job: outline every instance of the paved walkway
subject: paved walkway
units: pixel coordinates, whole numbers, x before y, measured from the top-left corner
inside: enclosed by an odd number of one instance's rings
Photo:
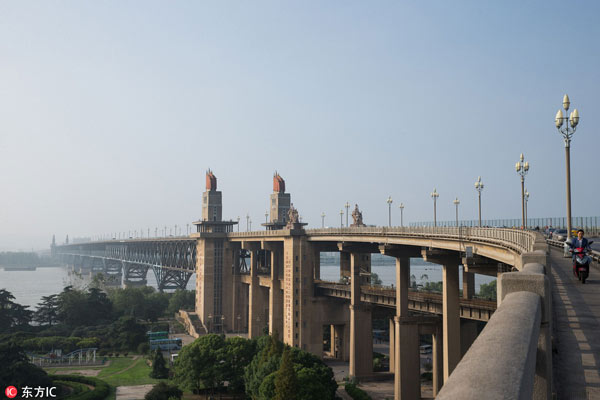
[[[572,274],[572,266],[570,258],[562,258],[562,251],[552,249],[550,258],[552,267],[551,279],[553,284],[553,313],[554,352],[553,359],[554,387],[558,399],[600,399],[600,270],[594,265],[585,284],[581,284]]]

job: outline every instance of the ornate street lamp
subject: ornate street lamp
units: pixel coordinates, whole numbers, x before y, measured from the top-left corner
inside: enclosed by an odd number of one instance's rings
[[[475,187],[478,193],[479,213],[479,227],[483,226],[482,225],[481,212],[481,193],[484,188],[484,184],[481,180],[481,176],[479,176],[477,181],[475,183]]]
[[[575,132],[580,119],[578,110],[574,109],[567,119],[566,114],[570,106],[570,101],[568,95],[565,93],[563,100],[563,107],[565,111],[563,115],[563,110],[559,109],[555,117],[555,125],[560,134],[562,134],[565,145],[566,169],[566,196],[567,218],[567,241],[570,237],[572,228],[571,221],[571,197],[570,174],[570,141]]]
[[[516,163],[515,167],[516,171],[521,177],[522,207],[522,227],[525,228],[525,193],[524,184],[525,176],[529,169],[529,162],[524,161],[524,156],[522,152],[520,156],[520,161]]]
[[[433,198],[434,212],[434,227],[437,227],[436,208],[436,202],[439,195],[434,187],[434,191],[431,194],[432,200]]]
[[[400,203],[399,208],[401,212],[401,227],[403,227],[403,214],[404,204],[402,203]]]
[[[453,204],[455,205],[456,211],[456,225],[458,228],[458,221],[459,223],[458,216],[458,207],[460,203],[459,199],[456,197],[454,201],[453,199]]]
[[[389,215],[388,222],[388,226],[391,227],[391,205],[393,201],[393,200],[390,195],[386,201],[388,203]]]
[[[349,219],[348,221],[349,216],[348,212],[350,205],[347,201],[345,205],[346,211],[346,227],[349,227],[349,221],[348,223]]]
[[[324,220],[326,215],[323,211],[321,215],[322,221],[322,228],[324,228]]]

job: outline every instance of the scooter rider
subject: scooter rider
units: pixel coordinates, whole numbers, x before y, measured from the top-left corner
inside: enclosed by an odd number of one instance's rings
[[[591,250],[587,238],[583,238],[584,232],[582,228],[577,231],[577,237],[572,238],[569,244],[570,247],[573,252],[572,259],[573,257],[574,269],[573,271],[576,276],[575,263],[576,265],[576,253],[573,251],[578,248],[583,248],[584,254]]]

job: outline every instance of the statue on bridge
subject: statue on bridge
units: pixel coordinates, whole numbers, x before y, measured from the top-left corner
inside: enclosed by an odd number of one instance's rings
[[[286,228],[290,228],[292,229],[294,228],[294,224],[298,224],[299,222],[299,215],[297,209],[296,210],[292,202],[288,211],[288,220]]]
[[[362,212],[360,212],[360,211],[357,204],[355,204],[355,208],[352,213],[353,223],[349,226],[354,227],[362,227],[366,226],[363,222]]]

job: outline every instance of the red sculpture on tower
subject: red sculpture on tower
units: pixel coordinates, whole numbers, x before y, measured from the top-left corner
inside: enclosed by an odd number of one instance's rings
[[[206,172],[206,187],[207,191],[216,191],[217,189],[217,178],[210,169]]]
[[[284,193],[285,191],[285,182],[283,178],[276,172],[275,173],[273,177],[273,191],[276,193]]]

